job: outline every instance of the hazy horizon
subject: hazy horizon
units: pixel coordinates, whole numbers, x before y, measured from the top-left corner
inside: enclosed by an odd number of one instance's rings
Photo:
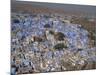
[[[11,5],[12,5],[12,8],[14,8],[15,3],[16,5],[19,4],[28,4],[33,6],[34,7],[44,7],[54,9],[61,9],[65,11],[66,12],[70,11],[68,12],[72,11],[71,12],[75,11],[74,12],[76,11],[77,13],[78,11],[83,12],[94,15],[96,15],[96,6],[86,5],[80,5],[76,4],[78,5],[74,4],[67,4],[53,3],[49,3],[41,2],[37,2],[31,1],[33,2],[29,1],[13,1]]]

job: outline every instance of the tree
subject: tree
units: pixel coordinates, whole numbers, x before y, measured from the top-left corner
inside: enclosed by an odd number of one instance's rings
[[[60,49],[67,48],[67,46],[63,43],[59,43],[55,45],[54,48],[55,49]]]
[[[63,40],[64,40],[65,35],[61,32],[57,32],[57,34],[56,32],[54,36],[55,38],[55,39],[60,41]]]

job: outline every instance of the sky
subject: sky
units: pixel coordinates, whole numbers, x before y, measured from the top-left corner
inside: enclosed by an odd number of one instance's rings
[[[58,3],[64,3],[67,4],[65,3],[70,4],[76,4],[89,5],[94,5],[95,7],[96,3],[96,0],[17,0],[20,1],[34,1],[41,2],[45,2]]]

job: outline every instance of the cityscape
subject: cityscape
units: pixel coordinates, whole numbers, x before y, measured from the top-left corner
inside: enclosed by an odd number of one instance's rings
[[[42,73],[51,72],[73,71],[80,70],[85,70],[96,69],[96,8],[95,6],[91,6],[64,4],[49,3],[35,2],[16,1],[12,1],[11,6],[11,75],[26,74]]]

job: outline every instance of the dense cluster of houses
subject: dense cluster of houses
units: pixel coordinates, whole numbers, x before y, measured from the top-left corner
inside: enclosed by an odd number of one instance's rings
[[[89,32],[83,28],[82,27],[82,26],[78,24],[74,24],[70,23],[69,17],[66,16],[66,17],[59,15],[61,16],[54,14],[39,14],[33,13],[35,14],[12,13],[11,20],[11,71],[12,75],[30,73],[47,72],[62,71],[77,70],[86,69],[90,69],[94,68],[93,65],[94,63],[95,65],[96,59],[95,48],[90,48],[89,43],[90,40],[88,36]],[[87,67],[88,66],[90,67]]]

